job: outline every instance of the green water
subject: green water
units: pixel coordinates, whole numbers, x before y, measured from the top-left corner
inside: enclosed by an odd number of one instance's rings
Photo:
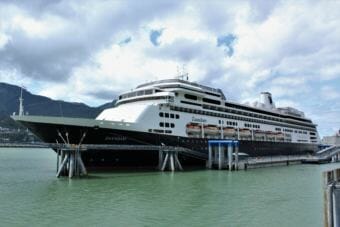
[[[56,179],[55,174],[56,157],[52,151],[47,149],[0,149],[0,226],[124,226],[291,226],[323,226],[323,220],[322,182],[321,175],[322,171],[340,165],[292,165],[288,167],[275,167],[236,172],[220,171],[200,171],[168,173],[155,172],[111,173],[91,173],[89,178],[72,180],[66,179]]]

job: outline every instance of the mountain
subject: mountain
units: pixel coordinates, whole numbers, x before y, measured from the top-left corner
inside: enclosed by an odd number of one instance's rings
[[[47,97],[32,94],[26,90],[23,90],[24,108],[24,112],[30,115],[58,116],[70,117],[91,118],[95,118],[104,108],[114,107],[115,101],[107,103],[97,107],[91,107],[85,104],[81,103],[60,101],[61,100],[54,100]],[[19,106],[20,87],[4,83],[0,83],[0,127],[9,127],[7,128],[19,127],[9,116],[15,112],[17,115]]]

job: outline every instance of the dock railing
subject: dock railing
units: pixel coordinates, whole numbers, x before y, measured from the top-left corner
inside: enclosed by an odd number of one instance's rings
[[[327,227],[339,227],[340,225],[340,168],[329,171],[327,171],[323,173],[324,186],[324,226]]]

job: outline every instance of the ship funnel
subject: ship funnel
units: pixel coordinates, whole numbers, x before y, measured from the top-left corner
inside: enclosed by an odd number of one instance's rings
[[[268,109],[272,109],[275,108],[275,105],[272,99],[272,97],[271,93],[267,92],[261,92],[260,97],[260,103],[263,104],[264,108]]]

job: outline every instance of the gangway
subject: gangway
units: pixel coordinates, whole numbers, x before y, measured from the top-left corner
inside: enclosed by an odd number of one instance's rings
[[[340,160],[340,145],[335,145],[328,147],[319,151],[315,153],[315,155],[302,161],[305,163],[314,163],[318,164],[328,162],[336,162]]]

